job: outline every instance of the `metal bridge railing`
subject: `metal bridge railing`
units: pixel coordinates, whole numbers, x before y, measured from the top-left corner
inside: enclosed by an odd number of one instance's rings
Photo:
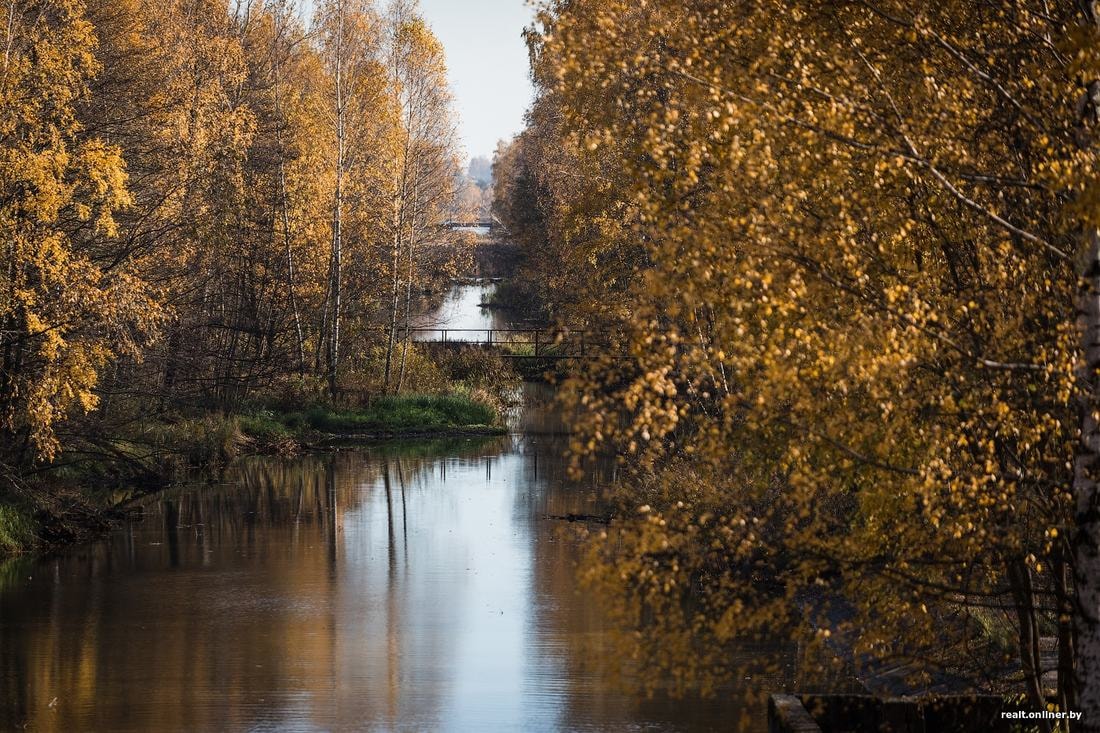
[[[397,338],[403,338],[407,331],[413,341],[420,343],[431,343],[479,346],[501,349],[502,356],[520,358],[593,358],[607,354],[611,345],[603,334],[583,330],[523,328],[460,329],[435,327],[399,327],[396,332]]]

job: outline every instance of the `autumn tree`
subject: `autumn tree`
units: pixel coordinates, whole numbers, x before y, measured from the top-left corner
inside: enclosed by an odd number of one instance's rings
[[[959,2],[923,7],[887,0],[868,3],[544,2],[532,55],[548,118],[534,118],[521,141],[542,138],[580,157],[609,150],[623,171],[605,196],[637,217],[608,211],[644,249],[629,288],[634,305],[623,326],[633,361],[606,362],[570,388],[582,418],[577,454],[617,445],[637,472],[625,503],[633,516],[596,548],[588,574],[632,632],[623,641],[658,676],[706,687],[731,670],[725,662],[732,640],[757,633],[791,633],[854,658],[894,659],[926,682],[948,673],[994,690],[993,680],[1019,683],[1038,708],[1046,704],[1039,640],[1048,632],[1056,638],[1058,706],[1086,710],[1086,730],[1100,725],[1089,652],[1097,612],[1081,562],[1094,556],[1093,483],[1073,476],[1082,423],[1090,437],[1093,368],[1075,373],[1084,359],[1078,332],[1080,230],[1093,226],[1090,96],[1077,112],[1066,105],[1094,80],[1094,27],[1076,6],[1024,3],[994,8]],[[551,221],[586,203],[579,189],[522,186]],[[990,626],[1012,629],[1016,642],[999,651],[990,639]],[[584,252],[566,231],[551,229],[549,246]]]
[[[317,11],[308,23],[297,0],[85,0],[13,0],[0,5],[0,233],[7,284],[0,299],[0,473],[23,486],[18,475],[67,451],[66,465],[88,460],[143,472],[166,449],[146,426],[180,424],[211,410],[230,414],[284,397],[334,402],[358,397],[355,387],[378,387],[369,365],[403,299],[406,324],[417,288],[442,281],[469,252],[437,227],[453,203],[456,169],[443,49],[411,4],[398,4],[386,19],[370,0],[337,0],[309,5]],[[341,376],[355,386],[344,394]]]
[[[403,385],[410,338],[412,298],[417,272],[417,256],[423,245],[442,237],[440,226],[455,194],[455,146],[450,93],[443,47],[419,13],[417,3],[409,0],[392,0],[387,12],[390,91],[393,107],[399,111],[401,141],[395,161],[393,195],[391,206],[390,319],[384,378],[387,387],[399,392]],[[397,336],[402,300],[404,309],[401,350],[395,366]]]
[[[328,278],[322,322],[326,370],[330,391],[335,397],[341,350],[341,336],[345,306],[344,297],[345,216],[350,188],[356,184],[350,177],[355,153],[371,142],[362,140],[360,132],[381,107],[382,78],[378,67],[379,21],[369,3],[334,0],[319,6],[314,24],[322,36],[322,50],[331,84],[327,112],[334,142],[332,149],[332,168],[334,175],[331,208],[331,247]]]
[[[99,68],[95,54],[97,41],[82,4],[65,0],[13,1],[0,5],[0,195],[0,238],[4,243],[3,265],[5,281],[0,298],[0,425],[6,456],[18,461],[53,458],[60,446],[54,429],[74,409],[91,411],[99,404],[96,389],[100,369],[114,357],[135,350],[157,320],[157,309],[144,282],[129,268],[103,262],[97,254],[118,232],[114,213],[130,203],[126,169],[118,147],[99,137],[82,135],[76,112]]]
[[[588,148],[580,138],[564,130],[561,106],[552,89],[549,66],[536,65],[534,73],[543,90],[528,113],[528,127],[510,143],[498,147],[493,162],[494,191],[493,212],[519,247],[524,259],[516,281],[556,322],[579,329],[589,325],[606,330],[628,318],[632,305],[631,284],[645,264],[645,255],[630,227],[638,211],[624,196],[626,184],[619,145],[613,140],[604,148]]]

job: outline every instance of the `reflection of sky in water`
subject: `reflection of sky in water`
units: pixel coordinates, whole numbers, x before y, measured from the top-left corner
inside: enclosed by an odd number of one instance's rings
[[[591,493],[564,483],[561,443],[542,436],[367,449],[288,461],[266,457],[245,462],[226,485],[173,491],[150,500],[144,520],[64,557],[31,562],[0,591],[0,730],[28,723],[36,730],[433,730],[462,731],[621,730],[712,730],[735,719],[743,704],[733,695],[716,703],[648,701],[614,690],[599,670],[586,666],[591,642],[603,639],[603,621],[574,581],[579,546],[548,516],[587,510]]]
[[[28,725],[35,730],[215,730],[678,731],[730,729],[745,705],[736,693],[713,702],[648,700],[617,691],[604,676],[617,662],[598,653],[607,644],[602,617],[576,585],[577,545],[550,516],[590,510],[592,493],[564,482],[560,417],[545,408],[546,386],[525,385],[528,408],[515,420],[530,436],[368,448],[289,461],[267,458],[244,461],[227,484],[172,491],[149,499],[144,520],[127,526],[102,543],[73,549],[67,556],[0,567],[0,730]],[[435,316],[417,325],[484,329],[508,326],[501,313],[478,308],[494,285],[454,286]],[[764,728],[762,708],[753,721]]]
[[[557,705],[546,706],[528,697],[526,631],[529,619],[532,563],[529,532],[512,522],[513,489],[521,480],[526,463],[522,455],[511,453],[484,460],[440,459],[424,471],[407,476],[400,464],[390,465],[388,474],[359,489],[365,501],[343,515],[344,578],[356,580],[340,593],[353,608],[362,597],[387,598],[383,608],[363,609],[369,617],[340,647],[357,651],[348,664],[393,665],[384,676],[398,678],[402,687],[415,680],[411,696],[401,695],[396,709],[386,709],[385,721],[440,730],[487,730],[510,726],[532,729],[523,723],[529,716],[544,726],[554,724]],[[382,681],[368,669],[352,678],[366,677],[375,689]],[[416,700],[415,687],[425,686],[430,693]]]
[[[415,335],[416,340],[440,340],[440,332],[446,328],[448,341],[484,341],[490,329],[503,329],[524,326],[512,322],[504,312],[498,309],[481,308],[480,304],[487,301],[495,291],[496,285],[489,283],[453,285],[437,308],[426,314],[414,318],[412,324],[414,328],[428,328],[436,331]]]

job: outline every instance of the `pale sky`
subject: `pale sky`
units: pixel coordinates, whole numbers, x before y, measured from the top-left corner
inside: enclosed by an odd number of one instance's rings
[[[529,64],[526,46],[521,34],[533,17],[533,11],[524,0],[421,0],[423,14],[446,48],[450,77],[456,100],[456,111],[459,117],[459,133],[469,157],[480,155],[491,156],[498,140],[509,138],[522,129],[524,114],[531,100],[532,88],[529,79]]]
[[[522,129],[524,116],[533,94],[529,78],[529,61],[522,31],[533,19],[533,11],[526,0],[420,0],[423,15],[445,47],[451,84],[454,92],[459,135],[467,157],[492,156],[498,140],[510,138]],[[313,0],[304,0],[303,9],[307,20],[312,11]],[[385,7],[385,0],[377,0],[378,7]]]

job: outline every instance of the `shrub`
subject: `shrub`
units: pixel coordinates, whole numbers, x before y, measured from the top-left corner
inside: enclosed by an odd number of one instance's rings
[[[445,393],[450,387],[448,376],[439,368],[424,345],[411,343],[406,358],[403,391],[422,394],[434,394]],[[348,369],[341,381],[344,391],[349,395],[359,395],[359,402],[366,402],[366,396],[381,394],[387,390],[384,382],[385,368],[385,348],[380,346],[372,349],[364,356],[348,365]],[[396,380],[400,369],[401,347],[399,343],[395,348],[391,368],[391,382]]]
[[[242,432],[240,418],[217,415],[209,415],[201,418],[182,419],[176,422],[159,424],[151,428],[145,437],[164,449],[181,456],[187,465],[195,467],[207,467],[225,465],[238,455],[246,439]]]
[[[304,405],[315,404],[323,402],[328,398],[328,389],[326,381],[322,377],[311,375],[302,376],[292,375],[280,378],[268,393],[272,396],[272,403],[281,410],[293,410]]]
[[[12,554],[24,551],[31,548],[35,542],[35,524],[29,512],[22,507],[14,504],[0,502],[0,554]]]

